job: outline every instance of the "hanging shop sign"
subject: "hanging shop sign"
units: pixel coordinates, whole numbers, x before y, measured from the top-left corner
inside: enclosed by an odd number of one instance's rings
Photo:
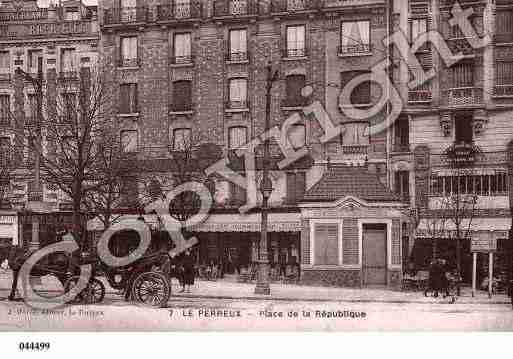
[[[0,38],[16,38],[39,37],[60,36],[64,36],[86,34],[91,32],[91,22],[83,21],[68,21],[64,22],[37,23],[29,24],[16,24],[0,26]]]
[[[472,238],[471,243],[471,252],[482,252],[486,253],[493,252],[497,251],[497,239],[495,238]]]

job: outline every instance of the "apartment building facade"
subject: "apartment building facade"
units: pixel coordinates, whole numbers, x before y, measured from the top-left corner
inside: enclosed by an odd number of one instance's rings
[[[513,1],[458,1],[459,6],[470,15],[468,19],[478,36],[470,36],[450,22],[456,1],[443,0],[427,1],[410,0],[406,3],[397,1],[393,7],[394,31],[402,31],[411,45],[427,31],[436,31],[454,55],[461,53],[462,58],[452,64],[440,56],[438,40],[419,46],[415,56],[424,71],[434,70],[437,76],[412,89],[408,84],[415,69],[410,69],[396,48],[394,55],[395,68],[394,81],[405,101],[405,107],[391,134],[393,143],[390,166],[391,186],[409,200],[413,214],[421,218],[417,229],[410,228],[410,236],[404,236],[403,251],[404,258],[423,266],[430,261],[435,240],[438,256],[449,260],[454,265],[456,242],[456,222],[460,222],[462,241],[462,269],[464,281],[470,282],[472,274],[471,238],[497,241],[498,248],[494,266],[497,273],[506,269],[511,249],[508,232],[511,226],[509,168],[508,145],[512,137],[512,87],[511,32]],[[454,207],[443,225],[433,234],[436,218],[444,217],[444,208],[440,200],[457,194],[466,197],[476,196],[477,200],[470,206],[464,207],[467,215],[455,215]],[[447,154],[456,152],[468,159],[479,153],[465,170],[447,160]],[[478,266],[478,281],[486,276],[488,264],[479,257]],[[480,40],[483,46],[472,46]]]
[[[125,151],[131,152],[147,166],[144,176],[153,176],[158,182],[173,168],[169,153],[181,149],[184,143],[215,143],[226,157],[232,158],[235,151],[264,132],[268,63],[280,74],[272,86],[271,125],[280,127],[293,116],[300,117],[286,132],[287,144],[296,149],[306,147],[310,155],[284,169],[276,167],[281,153],[274,142],[271,174],[274,190],[271,196],[269,259],[272,265],[287,264],[291,269],[300,264],[302,281],[332,285],[360,286],[370,284],[396,285],[400,281],[402,205],[388,189],[389,136],[386,132],[368,136],[368,121],[355,121],[344,115],[343,107],[348,105],[339,99],[342,88],[357,76],[369,73],[370,67],[388,57],[388,51],[381,41],[389,31],[389,13],[386,1],[357,0],[345,1],[262,1],[240,0],[202,1],[168,1],[104,0],[99,3],[102,57],[119,84],[119,128]],[[257,176],[245,189],[235,185],[222,176],[214,176],[216,206],[205,223],[193,229],[200,241],[198,262],[222,264],[225,271],[232,272],[237,267],[247,267],[258,258],[258,244],[261,229],[258,206],[261,196],[258,192],[261,164],[257,150]],[[343,127],[342,134],[321,144],[323,129],[314,116],[308,114],[316,102],[325,108],[334,123]],[[375,83],[367,82],[354,89],[351,99],[361,109],[369,108],[380,99],[381,90]],[[258,204],[253,212],[241,214],[238,208],[247,201]],[[356,187],[363,182],[372,193],[368,197]],[[371,251],[378,251],[378,263],[371,263]],[[301,91],[309,85],[313,91]],[[334,192],[331,186],[339,182]],[[374,120],[380,121],[381,112]]]
[[[33,235],[31,216],[19,214],[34,201],[43,203],[40,213],[31,215],[41,216],[38,231],[41,245],[45,245],[45,238],[54,236],[62,221],[70,220],[66,211],[69,200],[55,188],[44,185],[42,190],[35,191],[34,157],[25,145],[16,146],[27,142],[22,130],[36,115],[37,92],[33,84],[15,71],[19,68],[36,79],[41,65],[43,76],[43,111],[56,111],[56,97],[65,95],[70,88],[67,84],[76,79],[81,67],[96,67],[99,36],[97,21],[97,8],[93,6],[85,6],[79,1],[65,1],[58,5],[42,8],[34,1],[3,1],[0,8],[0,135],[2,166],[7,163],[13,167],[9,174],[10,184],[6,193],[11,209],[3,212],[0,234],[4,245],[13,244],[26,245]]]

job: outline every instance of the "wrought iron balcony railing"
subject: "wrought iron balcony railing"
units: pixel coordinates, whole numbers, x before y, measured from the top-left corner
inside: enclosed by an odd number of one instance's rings
[[[147,21],[148,17],[148,8],[145,6],[141,7],[130,7],[107,9],[104,13],[104,24],[107,25],[125,24],[138,23],[143,23]]]
[[[29,192],[28,193],[28,201],[31,202],[42,202],[43,200],[43,191],[31,191]]]
[[[273,0],[271,3],[271,12],[273,13],[296,12],[300,11],[317,10],[322,8],[323,4],[323,0]]]
[[[182,65],[193,64],[194,62],[194,56],[192,55],[184,55],[180,56],[173,56],[171,59],[171,63],[175,65]]]
[[[61,71],[59,74],[59,79],[62,80],[78,80],[78,72],[76,71]]]
[[[226,55],[226,61],[233,62],[244,62],[249,60],[249,56],[248,51],[242,52],[236,52],[228,51]]]
[[[226,109],[247,109],[250,107],[249,102],[249,100],[238,100],[236,101],[230,100],[226,102]]]
[[[259,11],[258,0],[216,0],[214,4],[214,17],[239,16],[258,15]]]
[[[509,85],[496,85],[494,88],[494,96],[497,97],[513,97],[513,84]]]
[[[422,90],[410,90],[408,94],[408,102],[412,104],[419,103],[430,103],[432,100],[432,93],[430,89],[426,89]]]
[[[181,20],[194,19],[200,19],[202,16],[202,5],[201,1],[190,1],[178,0],[169,5],[159,5],[157,8],[157,21]]]
[[[445,105],[461,107],[467,106],[478,105],[483,103],[483,91],[481,88],[473,87],[460,87],[458,88],[453,88],[446,90],[442,91],[442,99]]]
[[[366,54],[371,52],[371,45],[369,44],[357,44],[355,45],[339,45],[338,48],[338,54],[341,55],[351,55],[362,54]]]
[[[120,67],[139,67],[140,65],[140,59],[138,58],[126,58],[124,59],[119,59],[117,64],[119,68]]]
[[[454,55],[461,52],[463,55],[467,56],[475,54],[475,49],[473,48],[465,37],[458,37],[456,38],[452,37],[454,38],[449,38],[447,41],[448,45]]]
[[[410,144],[399,143],[395,143],[393,146],[393,152],[399,152],[404,153],[411,152]]]
[[[48,13],[47,9],[35,10],[37,11],[28,10],[20,11],[0,12],[0,22],[14,21],[37,20],[44,20],[48,19]]]
[[[170,112],[192,112],[194,109],[194,105],[191,101],[190,103],[173,103],[168,106]]]
[[[307,50],[304,46],[303,48],[286,48],[282,50],[283,52],[283,58],[297,58],[306,57],[308,54]]]

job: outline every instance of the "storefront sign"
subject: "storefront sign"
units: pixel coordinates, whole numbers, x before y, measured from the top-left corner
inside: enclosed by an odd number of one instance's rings
[[[481,152],[477,146],[470,144],[455,144],[447,149],[445,152],[446,159],[449,163],[455,167],[470,167],[474,165],[477,160],[477,155]]]
[[[493,238],[472,238],[471,245],[471,252],[483,252],[487,253],[489,252],[493,252],[497,250],[497,240]]]
[[[91,22],[75,21],[59,22],[27,24],[17,24],[1,26],[0,29],[0,38],[17,38],[51,36],[82,34],[89,33],[91,29]]]

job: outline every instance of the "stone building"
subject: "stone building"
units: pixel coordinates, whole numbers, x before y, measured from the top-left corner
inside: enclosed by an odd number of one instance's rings
[[[274,163],[271,173],[274,189],[271,198],[269,257],[272,264],[301,265],[301,275],[309,281],[331,285],[397,284],[400,277],[402,219],[400,212],[401,203],[387,190],[390,137],[386,131],[368,136],[367,121],[355,121],[344,115],[343,108],[350,104],[338,99],[342,88],[358,75],[370,74],[371,66],[389,57],[388,49],[381,41],[389,31],[389,13],[386,0],[318,1],[264,1],[242,0],[173,1],[101,0],[99,6],[101,41],[100,53],[119,83],[119,128],[125,151],[132,152],[145,165],[146,171],[140,175],[160,180],[173,168],[169,151],[178,150],[183,143],[215,143],[228,157],[264,131],[267,67],[269,63],[279,72],[279,79],[272,85],[271,126],[281,126],[294,115],[299,119],[286,131],[287,143],[294,148],[307,147],[309,157],[280,170]],[[258,203],[260,196],[257,189],[261,167],[257,154],[257,179],[248,182],[247,191],[220,176],[215,177],[215,208],[206,222],[194,229],[200,241],[198,263],[220,263],[230,273],[236,267],[247,267],[257,258],[260,223],[258,207],[247,216],[237,211],[244,202]],[[352,188],[338,188],[336,197],[325,198],[315,205],[335,208],[342,202],[340,220],[351,215],[345,208],[347,199],[358,204],[359,216],[343,222],[343,230],[333,235],[316,227],[324,214],[333,217],[333,212],[324,211],[312,216],[309,203],[301,204],[305,198],[316,199],[316,188],[322,188],[332,173],[347,172],[377,188],[385,201],[368,198]],[[333,277],[325,272],[340,273],[347,269],[342,251],[346,244],[351,246],[352,256],[369,260],[350,261],[349,268],[361,270],[373,266],[371,256],[379,262],[380,273],[368,283],[363,275]],[[314,104],[322,104],[334,124],[342,126],[342,134],[321,144],[323,130],[314,116],[306,116]],[[361,109],[369,108],[378,101],[382,92],[376,84],[367,81],[353,91],[351,102]],[[366,227],[377,233],[379,253],[366,257]],[[273,160],[280,158],[278,149],[273,145]],[[340,248],[343,258],[332,252],[333,248]],[[384,116],[381,110],[372,121],[378,121]],[[309,85],[313,91],[301,91]]]
[[[478,196],[474,206],[461,218],[462,236],[462,265],[463,279],[468,283],[472,275],[471,238],[498,240],[498,253],[495,257],[495,269],[501,271],[507,262],[508,234],[511,224],[507,147],[513,136],[512,115],[513,75],[512,48],[513,1],[462,1],[458,3],[464,11],[472,11],[468,19],[477,34],[473,36],[450,24],[455,0],[410,0],[406,2],[396,2],[393,11],[393,29],[407,35],[409,43],[413,43],[427,31],[440,32],[442,40],[418,45],[415,56],[424,71],[434,70],[437,74],[434,78],[416,87],[408,87],[408,82],[412,80],[411,73],[396,47],[394,51],[395,68],[394,81],[405,101],[404,109],[392,132],[393,145],[390,160],[390,178],[393,188],[408,198],[420,222],[416,232],[411,230],[411,237],[405,236],[403,245],[405,261],[408,257],[423,267],[429,262],[435,240],[439,256],[454,264],[456,245],[454,215],[437,233],[433,233],[434,222],[444,214],[443,199],[456,193],[467,196]],[[447,150],[467,162],[473,150],[482,151],[464,170],[445,161]],[[434,49],[444,42],[455,56],[461,52],[461,60],[452,62]],[[479,260],[478,281],[485,276],[487,264]]]
[[[0,141],[2,165],[6,158],[13,159],[15,168],[10,178],[9,199],[10,206],[15,210],[29,209],[32,201],[40,203],[39,209],[32,213],[36,216],[43,214],[47,217],[39,221],[39,229],[32,227],[32,221],[29,217],[17,218],[19,212],[6,212],[0,227],[0,236],[6,242],[23,245],[32,239],[40,239],[43,246],[46,238],[55,235],[55,222],[67,216],[65,210],[67,199],[54,188],[43,185],[42,191],[35,191],[33,158],[27,151],[28,146],[15,146],[16,143],[26,143],[27,139],[23,138],[22,128],[35,114],[36,92],[32,84],[21,76],[16,75],[17,67],[37,78],[38,68],[42,58],[44,110],[53,111],[52,106],[57,96],[63,96],[63,84],[67,81],[72,81],[82,67],[92,67],[96,66],[99,37],[97,22],[97,7],[83,5],[81,1],[64,1],[59,5],[41,8],[35,0],[24,1],[2,1],[0,8]]]

